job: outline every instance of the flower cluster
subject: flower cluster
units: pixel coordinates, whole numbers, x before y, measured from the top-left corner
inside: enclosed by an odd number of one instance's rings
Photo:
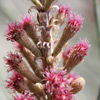
[[[14,96],[14,100],[37,100],[35,96],[32,95],[34,94],[28,91],[24,91],[26,92],[23,94],[18,95]]]
[[[18,22],[21,23],[22,26],[25,31],[30,24],[34,24],[34,22],[32,20],[33,16],[31,15],[32,16],[27,16],[27,15],[23,18],[21,18],[23,19]]]
[[[8,24],[8,28],[6,36],[8,41],[9,40],[14,41],[15,40],[19,37],[20,37],[22,31],[22,27],[21,24],[17,24],[16,22],[14,23]]]
[[[7,40],[9,40],[14,43],[16,49],[17,49],[16,53],[12,53],[12,52],[8,53],[7,57],[4,58],[8,67],[8,73],[9,71],[13,73],[11,77],[9,77],[6,81],[7,85],[7,89],[8,88],[15,91],[19,94],[14,95],[14,100],[72,100],[74,99],[76,94],[82,90],[85,84],[85,79],[73,73],[72,71],[83,59],[87,54],[88,50],[90,47],[89,43],[87,39],[80,40],[76,45],[76,46],[71,47],[67,50],[64,50],[66,45],[71,38],[79,31],[82,26],[83,22],[83,20],[82,16],[75,13],[72,13],[71,10],[70,6],[63,5],[57,6],[59,5],[53,5],[53,2],[56,2],[56,0],[30,0],[36,5],[32,8],[34,8],[38,10],[37,17],[37,21],[33,20],[33,16],[32,15],[28,16],[27,15],[19,21],[14,23],[8,24],[8,29],[6,30],[6,34]],[[66,25],[60,38],[58,40],[57,37],[58,33],[62,25],[63,25],[68,17],[68,21]],[[52,14],[50,18],[50,12],[53,7],[59,8],[56,10],[58,10],[57,14],[53,15]],[[60,63],[61,56],[63,56],[63,67],[58,67],[59,61]]]
[[[6,63],[9,67],[9,71],[14,69],[18,67],[18,64],[22,62],[22,55],[21,57],[18,53],[14,53],[14,55],[11,51],[10,53],[8,53],[7,57],[4,58],[6,62]]]
[[[81,15],[77,15],[76,13],[71,13],[69,17],[69,22],[68,20],[67,24],[70,29],[70,31],[76,33],[78,31],[80,31],[78,30],[82,27],[83,21],[83,19]]]
[[[50,68],[50,72],[47,68],[45,73],[45,75],[44,73],[45,77],[44,81],[46,81],[46,85],[45,83],[44,87],[47,91],[47,93],[48,93],[53,96],[51,97],[55,99],[53,100],[68,100],[66,99],[71,100],[73,99],[71,98],[75,95],[72,95],[71,91],[72,89],[70,85],[68,84],[71,83],[71,78],[74,80],[76,76],[70,75],[69,75],[67,79],[66,74],[67,71],[66,70],[62,71],[64,70],[57,70]]]
[[[65,6],[67,5],[62,5],[60,6],[59,7],[59,11],[58,9],[59,13],[60,14],[69,15],[69,13],[71,9],[71,7],[69,5]]]
[[[6,79],[7,84],[7,88],[14,89],[14,90],[19,89],[20,89],[20,84],[23,83],[24,79],[23,80],[23,76],[18,73],[14,71],[13,72],[12,77],[10,77],[7,81]]]

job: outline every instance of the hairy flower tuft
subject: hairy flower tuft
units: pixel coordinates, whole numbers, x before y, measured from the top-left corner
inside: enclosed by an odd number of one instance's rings
[[[89,43],[87,39],[82,39],[84,40],[79,40],[81,41],[77,43],[76,46],[73,47],[73,51],[71,53],[66,64],[65,63],[65,68],[63,69],[67,69],[68,74],[76,65],[77,65],[83,60],[84,56],[88,55],[87,54],[87,52],[90,47]]]
[[[68,5],[62,5],[60,6],[59,7],[59,12],[60,14],[69,15],[69,13],[71,9],[72,8]]]
[[[67,77],[67,79],[70,85],[71,84],[79,77],[79,76],[73,72],[70,72]]]
[[[79,31],[79,30],[82,26],[83,22],[83,19],[81,15],[77,15],[76,13],[71,13],[69,17],[69,20],[67,24],[70,29],[70,32],[75,33],[78,31]]]
[[[56,89],[55,93],[53,94],[54,98],[54,100],[74,100],[72,99],[74,95],[71,93],[72,88],[70,87],[66,88],[66,87],[62,89]]]
[[[6,33],[7,40],[11,40],[13,42],[14,41],[19,37],[20,37],[22,31],[22,27],[21,24],[17,24],[16,22],[14,23],[8,24],[8,29],[6,30],[7,34]]]
[[[7,88],[14,89],[15,90],[20,88],[19,84],[23,82],[23,76],[22,76],[18,73],[14,71],[11,77],[7,80],[6,79],[7,87]]]
[[[64,51],[63,54],[63,58],[67,60],[74,49],[74,47],[70,47],[69,49]]]
[[[45,83],[44,87],[47,91],[47,93],[49,93],[53,96],[54,100],[72,100],[73,95],[71,94],[71,90],[72,90],[70,86],[68,86],[68,84],[69,78],[68,81],[66,77],[65,73],[66,75],[66,70],[64,70],[64,71],[59,69],[59,70],[54,69],[50,68],[50,70],[48,69],[46,69],[45,74],[45,79],[44,80],[46,81],[46,85]]]
[[[14,53],[10,52],[11,53],[8,53],[7,57],[4,58],[6,62],[6,64],[11,68],[8,70],[12,70],[16,68],[17,66],[18,68],[18,64],[22,62],[22,58],[18,53]]]
[[[27,15],[23,18],[21,18],[23,19],[19,21],[21,24],[24,30],[26,30],[26,29],[30,24],[34,23],[32,20],[33,16],[31,15],[32,16],[27,16]]]
[[[80,55],[86,56],[87,54],[87,52],[90,47],[88,40],[86,38],[82,40],[80,38],[80,41],[75,45],[77,46],[72,47],[71,46],[68,50],[64,51],[63,56],[64,59],[68,60],[68,59],[72,53],[72,52],[76,51],[81,53],[76,53],[78,54],[82,54]]]
[[[82,55],[86,56],[87,54],[87,52],[90,47],[89,41],[85,38],[86,39],[81,40],[80,38],[80,40],[74,48],[80,52],[81,52]]]
[[[18,96],[18,93],[15,97],[14,95],[14,100],[37,100],[37,99],[34,95],[34,94],[28,91],[24,91],[26,92],[23,94],[19,94]]]
[[[46,69],[45,73],[44,71],[45,79],[44,80],[46,81],[45,88],[49,89],[48,90],[49,93],[51,91],[52,92],[54,88],[58,87],[65,83],[67,83],[67,80],[65,78],[66,71],[64,70],[65,71],[61,70],[57,70],[50,68],[50,70],[48,69]]]

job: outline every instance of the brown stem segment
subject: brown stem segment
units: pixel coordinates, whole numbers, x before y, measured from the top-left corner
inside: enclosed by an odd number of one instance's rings
[[[42,4],[43,6],[45,4],[46,0],[40,0],[40,1]]]
[[[21,50],[20,51],[26,59],[35,73],[38,77],[43,78],[42,68],[39,68],[38,64],[36,62],[35,56],[26,48],[25,47],[21,47]]]
[[[55,56],[59,55],[58,54],[61,50],[67,41],[75,35],[75,33],[71,33],[70,31],[70,27],[66,26],[60,39],[57,45],[54,50],[52,55]]]
[[[68,60],[64,68],[64,70],[67,69],[67,74],[78,64],[81,62],[84,56],[81,54],[79,53],[81,52],[79,52],[75,50],[76,51],[73,51]]]
[[[46,0],[46,2],[43,9],[46,11],[49,9],[51,5],[55,0]]]
[[[38,17],[38,19],[39,23],[42,28],[41,34],[43,39],[42,42],[43,47],[41,49],[42,54],[44,59],[43,58],[44,70],[47,66],[47,64],[46,60],[47,62],[46,58],[49,56],[51,56],[51,49],[50,44],[51,38],[50,33],[49,20],[49,12],[48,11],[46,12],[40,12],[37,17]]]
[[[41,56],[41,53],[37,47],[33,45],[31,41],[29,39],[27,35],[23,30],[20,37],[17,38],[19,39],[16,39],[17,42],[23,46],[24,46],[28,49],[35,55],[38,57]]]
[[[24,28],[24,29],[29,37],[32,39],[35,44],[37,44],[39,40],[39,39],[37,35],[36,29],[36,25],[34,25],[27,23],[25,27]]]
[[[19,66],[15,68],[15,70],[28,79],[32,82],[34,83],[42,81],[33,73],[32,73],[24,61],[23,61],[17,65]]]

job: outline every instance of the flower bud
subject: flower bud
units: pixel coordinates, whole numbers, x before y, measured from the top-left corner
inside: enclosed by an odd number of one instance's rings
[[[53,56],[49,56],[48,58],[47,56],[47,62],[48,64],[52,64],[54,61],[54,57]]]
[[[69,16],[69,14],[71,7],[69,5],[65,6],[67,5],[63,5],[59,6],[59,8],[58,13],[56,17],[56,19],[59,21],[56,21],[56,25],[60,25],[61,26],[64,22],[67,16]]]
[[[83,60],[84,56],[88,55],[87,54],[87,52],[90,47],[89,43],[87,39],[83,39],[85,40],[80,40],[80,42],[75,45],[77,46],[73,47],[72,46],[73,50],[72,51],[71,49],[67,51],[70,51],[71,50],[71,52],[69,54],[68,60],[64,68],[65,69],[67,69],[67,73],[68,73],[78,64]]]
[[[77,93],[84,88],[85,84],[85,82],[84,78],[80,77],[81,78],[77,78],[72,84],[71,86],[72,88],[72,92],[71,90],[72,94],[76,94]]]
[[[42,84],[40,83],[36,83],[34,86],[34,91],[39,95],[43,96],[44,94],[44,89]]]
[[[11,77],[6,80],[7,86],[7,88],[9,88],[17,91],[21,93],[25,91],[27,88],[25,86],[24,81],[24,77],[18,73],[14,71],[13,72],[13,73]]]
[[[12,23],[10,24],[12,25],[8,24],[8,28],[6,36],[7,36],[7,40],[11,40],[13,43],[13,41],[17,41],[20,45],[24,46],[28,49],[34,54],[37,56],[41,56],[41,53],[36,46],[33,45],[33,44],[30,40],[25,32],[22,28],[22,25],[16,23]]]
[[[35,44],[37,43],[39,38],[38,38],[36,30],[37,30],[37,28],[34,21],[32,20],[33,16],[31,15],[32,16],[27,16],[27,15],[23,18],[21,18],[23,19],[19,21],[22,26],[22,27],[26,32],[28,36],[32,39]]]
[[[15,53],[17,54],[9,53],[7,58],[5,58],[6,63],[10,68],[10,70],[15,70],[22,75],[28,79],[32,82],[35,83],[40,81],[40,80],[35,74],[31,72],[27,65],[22,59],[19,54]]]

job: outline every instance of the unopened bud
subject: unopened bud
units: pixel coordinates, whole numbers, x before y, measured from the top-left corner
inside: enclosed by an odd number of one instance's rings
[[[80,77],[81,78],[77,78],[72,84],[72,88],[73,88],[71,92],[74,94],[78,93],[79,91],[83,89],[85,85],[85,81],[84,78]]]
[[[41,83],[37,83],[34,85],[34,89],[36,93],[42,96],[44,95],[43,85]]]
[[[52,64],[54,61],[54,57],[53,56],[49,56],[47,59],[47,63],[50,64]]]

